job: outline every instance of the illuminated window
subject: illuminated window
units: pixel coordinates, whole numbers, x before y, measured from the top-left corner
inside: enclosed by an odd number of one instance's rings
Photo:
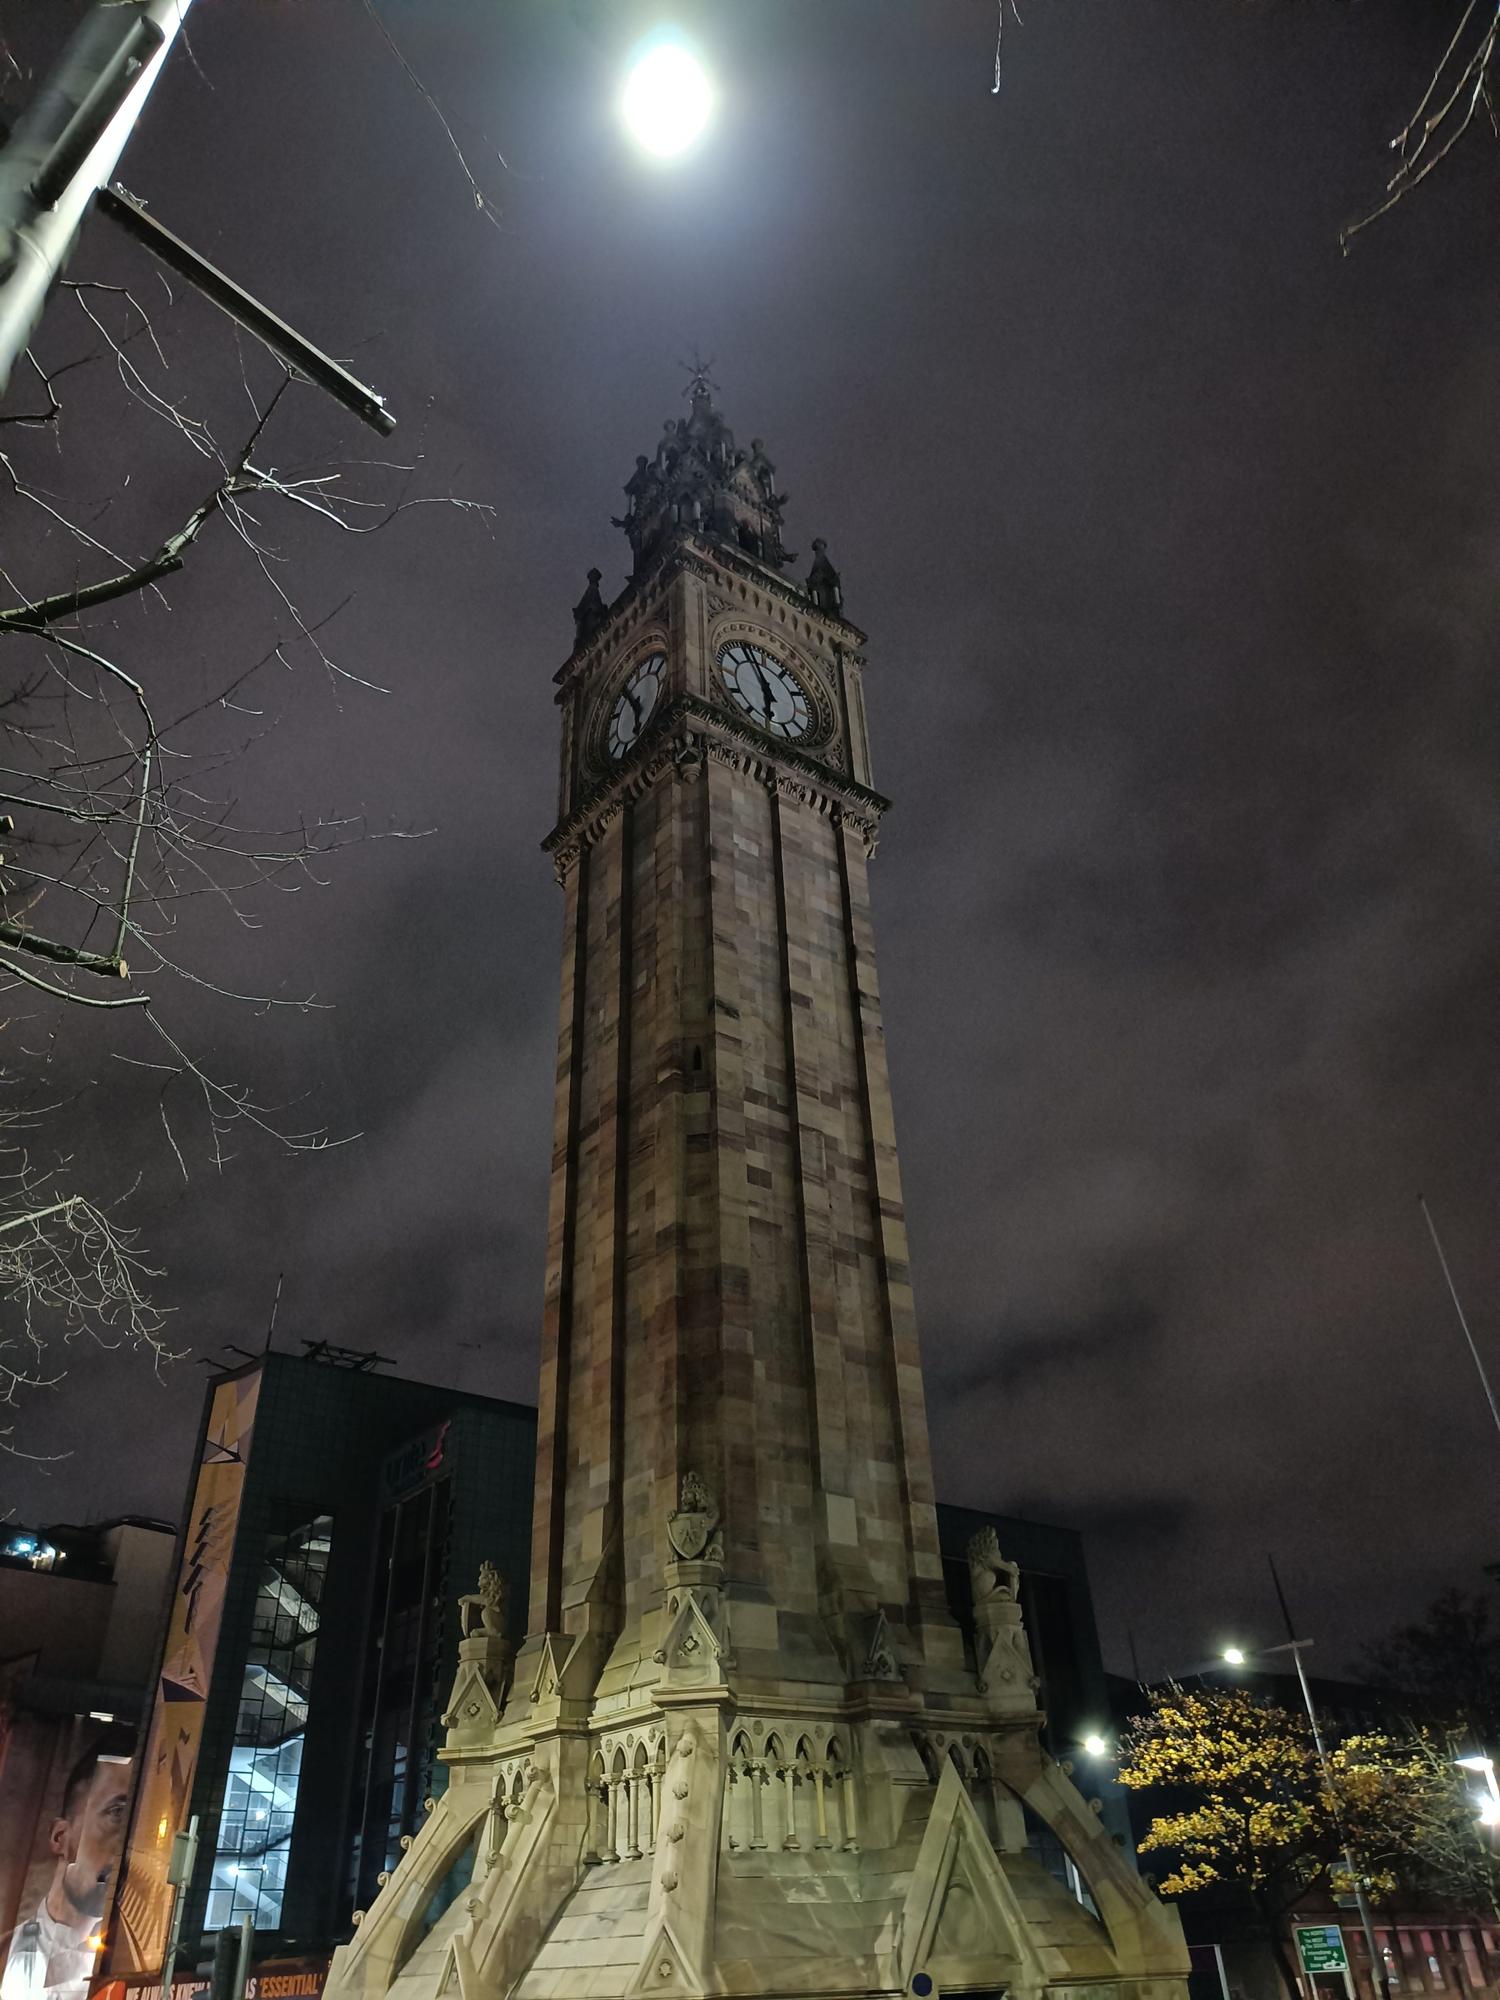
[[[310,1689],[331,1541],[332,1519],[325,1514],[269,1541],[259,1576],[251,1640],[246,1661],[206,1913],[208,1930],[230,1928],[249,1915],[259,1931],[279,1929],[299,1782]]]

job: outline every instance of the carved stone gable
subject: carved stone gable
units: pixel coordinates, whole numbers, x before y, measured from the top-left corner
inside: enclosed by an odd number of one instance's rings
[[[675,1685],[690,1681],[707,1683],[719,1680],[723,1666],[732,1664],[717,1626],[715,1592],[682,1589],[661,1646],[656,1649],[654,1659],[666,1669],[666,1678]]]
[[[888,1625],[883,1611],[876,1611],[866,1622],[863,1637],[862,1658],[858,1678],[865,1681],[884,1682],[901,1682],[904,1677],[892,1641]]]
[[[909,1990],[918,1971],[928,1971],[940,1993],[950,1972],[977,1983],[980,1972],[989,1974],[983,1983],[1001,1986],[1016,1997],[1039,1995],[1048,1982],[1047,1968],[1027,1917],[954,1766],[945,1760],[901,1915],[898,1954],[902,1986]]]
[[[449,1747],[487,1740],[503,1713],[502,1698],[478,1661],[470,1659],[461,1662],[441,1720],[449,1735]]]

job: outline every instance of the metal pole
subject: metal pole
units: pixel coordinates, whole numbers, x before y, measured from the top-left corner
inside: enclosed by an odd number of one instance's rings
[[[247,1913],[241,1918],[240,1937],[231,2000],[245,2000],[251,1968],[255,1931],[254,1918]]]
[[[174,1890],[168,1937],[162,1970],[162,2000],[171,2000],[171,1988],[180,1945],[180,1936],[186,1898],[196,1860],[199,1817],[195,1814],[190,1817],[187,1831],[174,1836],[168,1869],[168,1878]]]
[[[1302,1652],[1310,1642],[1296,1637],[1286,1597],[1273,1558],[1268,1553],[1268,1562],[1288,1635],[1287,1649],[1292,1654],[1323,1780],[1334,1813],[1342,1844],[1344,1864],[1349,1875],[1370,1961],[1371,1976],[1385,2000],[1389,2000],[1389,1982],[1383,1959],[1377,1949],[1372,1914],[1349,1848],[1328,1761],[1327,1753],[1302,1658]]]
[[[234,1982],[237,1974],[240,1939],[236,1931],[226,1928],[215,1932],[210,1984],[210,2000],[233,2000]]]
[[[1418,1199],[1462,1331],[1472,1359],[1496,1429],[1500,1433],[1500,1409],[1466,1317],[1434,1222],[1424,1196],[1419,1195]]]
[[[67,260],[94,192],[111,176],[192,0],[133,0],[131,5],[97,4],[68,45],[60,61],[19,120],[0,157],[0,394],[4,393],[16,362],[26,349],[51,286]]]
[[[141,201],[117,185],[98,190],[97,207],[162,261],[177,272],[305,378],[328,393],[382,435],[389,435],[396,423],[382,397],[306,339],[151,216]]]

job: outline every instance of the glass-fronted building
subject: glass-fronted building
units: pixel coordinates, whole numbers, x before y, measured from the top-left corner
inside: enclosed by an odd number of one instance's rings
[[[324,1513],[268,1538],[260,1566],[249,1648],[246,1654],[235,1734],[219,1816],[205,1920],[209,1930],[231,1927],[248,1914],[260,1930],[279,1931],[302,1768],[302,1756],[332,1538],[333,1516]]]
[[[367,1906],[376,1893],[380,1873],[396,1866],[402,1837],[415,1831],[424,1799],[443,1790],[447,1773],[436,1754],[443,1737],[440,1713],[457,1664],[450,1580],[454,1493],[451,1480],[438,1475],[447,1434],[394,1454],[384,1465],[376,1568],[377,1596],[366,1640],[359,1711],[358,1752],[348,1851],[348,1900],[351,1908]],[[529,1483],[520,1504],[529,1533],[531,1496]],[[460,1587],[472,1587],[475,1574],[462,1570]],[[524,1565],[518,1586],[524,1592]]]
[[[509,1579],[516,1638],[524,1634],[535,1433],[533,1409],[384,1375],[316,1347],[304,1358],[272,1352],[244,1372],[261,1376],[225,1583],[221,1624],[204,1697],[196,1764],[184,1809],[200,1819],[198,1863],[184,1909],[188,1953],[202,1935],[253,1920],[258,1954],[319,1948],[349,1933],[352,1911],[366,1902],[447,1773],[435,1757],[459,1639],[456,1601],[487,1558]],[[210,1550],[184,1546],[182,1588],[191,1589],[195,1561],[209,1569]]]

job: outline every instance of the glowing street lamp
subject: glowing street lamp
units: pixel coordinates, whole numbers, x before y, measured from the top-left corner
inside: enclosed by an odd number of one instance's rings
[[[1235,1667],[1243,1666],[1246,1661],[1246,1654],[1239,1646],[1229,1646],[1222,1651],[1222,1659],[1228,1664]]]
[[[1095,1730],[1085,1735],[1082,1740],[1082,1748],[1089,1757],[1103,1757],[1109,1754],[1109,1745],[1105,1737]]]
[[[713,110],[715,92],[708,74],[690,48],[674,35],[655,36],[640,48],[631,64],[620,100],[620,114],[627,131],[641,149],[661,161],[676,158],[688,150],[701,135]]]
[[[1500,1786],[1497,1782],[1494,1761],[1486,1755],[1476,1754],[1454,1760],[1457,1768],[1482,1774],[1486,1784],[1486,1794],[1475,1801],[1481,1823],[1488,1827],[1500,1826]]]

